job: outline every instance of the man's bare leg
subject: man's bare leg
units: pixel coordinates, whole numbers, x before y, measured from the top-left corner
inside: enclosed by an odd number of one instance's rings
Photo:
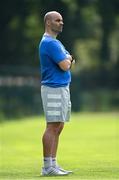
[[[56,157],[57,150],[58,146],[59,136],[64,126],[64,123],[60,122],[55,122],[57,123],[47,123],[46,129],[44,133],[42,141],[43,141],[43,156],[46,157]]]

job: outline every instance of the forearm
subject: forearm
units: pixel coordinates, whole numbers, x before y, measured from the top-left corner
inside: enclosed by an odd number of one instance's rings
[[[72,57],[74,56],[68,55],[67,54],[67,58],[60,62],[59,65],[62,70],[67,71],[71,68],[72,64],[76,63],[75,62],[74,58]]]

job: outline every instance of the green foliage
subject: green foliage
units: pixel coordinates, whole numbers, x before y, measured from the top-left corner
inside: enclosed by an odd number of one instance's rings
[[[119,5],[117,0],[102,1],[96,0],[78,0],[80,1],[74,0],[75,1],[67,0],[61,0],[57,1],[51,0],[33,0],[35,1],[29,0],[22,0],[20,1],[14,1],[14,3],[8,2],[7,7],[3,0],[1,3],[0,10],[1,29],[0,30],[1,41],[0,48],[0,64],[12,64],[29,65],[38,66],[38,55],[36,56],[38,52],[38,44],[42,35],[44,30],[43,21],[44,14],[48,11],[53,10],[59,11],[63,16],[65,24],[64,30],[60,38],[68,49],[70,51],[74,54],[77,54],[77,51],[80,53],[76,56],[79,60],[81,49],[75,50],[76,43],[80,44],[80,39],[84,41],[85,47],[88,41],[94,42],[94,46],[98,43],[96,58],[102,64],[106,61],[106,67],[109,61],[113,59],[110,53],[112,49],[109,44],[111,34],[119,27],[116,27],[118,23],[116,20],[119,14],[117,10]],[[118,60],[119,54],[115,50],[114,56],[116,56],[116,61]],[[93,66],[93,62],[89,61],[90,66]],[[115,40],[113,40],[114,47],[116,43]],[[91,48],[91,51],[95,51],[95,49]],[[84,57],[85,59],[85,52],[83,52]],[[6,9],[4,14],[3,9]],[[90,50],[90,47],[86,47]],[[99,64],[97,61],[97,67]]]
[[[0,119],[1,122],[3,117],[4,120],[6,117],[10,119],[11,119],[14,117],[19,117],[19,118],[24,116],[37,114],[41,114],[43,110],[42,111],[41,99],[39,91],[40,91],[40,87],[35,88],[31,87],[23,86],[25,87],[15,87],[15,86],[11,88],[1,88],[0,91],[1,96],[0,99],[0,116],[2,116]]]
[[[0,124],[0,132],[1,146],[0,153],[1,151],[0,162],[0,178],[4,180],[5,179],[29,179],[33,180],[38,179],[78,179],[87,180],[94,179],[92,180],[104,179],[113,180],[119,178],[119,168],[118,134],[119,136],[118,126],[119,114],[113,113],[100,113],[82,114],[72,114],[72,120],[70,124],[66,124],[63,132],[60,138],[60,141],[58,155],[58,161],[60,165],[66,169],[71,169],[74,173],[67,177],[41,177],[40,173],[42,165],[42,145],[41,141],[45,126],[44,117],[32,117],[24,118],[19,121],[15,119],[13,121]]]

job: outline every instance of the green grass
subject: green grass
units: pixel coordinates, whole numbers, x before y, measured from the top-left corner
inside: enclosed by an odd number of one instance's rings
[[[63,168],[72,170],[75,172],[67,177],[41,177],[40,172],[42,165],[42,145],[41,141],[42,135],[44,131],[45,126],[45,122],[43,117],[35,117],[25,118],[20,121],[15,121],[5,122],[0,124],[1,129],[0,134],[1,143],[0,156],[0,179],[18,179],[20,180],[25,179],[34,180],[41,179],[39,180],[52,179],[63,179],[96,180],[110,180],[119,179],[119,155],[118,150],[119,144],[118,140],[119,136],[119,126],[118,128],[119,114],[117,113],[80,113],[72,115],[72,121],[66,124],[61,136],[60,141],[58,153],[58,162]]]

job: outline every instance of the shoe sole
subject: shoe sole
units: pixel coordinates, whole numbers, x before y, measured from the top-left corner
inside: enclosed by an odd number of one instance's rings
[[[44,176],[66,176],[70,174],[68,173],[66,174],[41,174],[42,178]]]
[[[41,177],[45,177],[58,176],[68,176],[70,174],[58,175],[52,175],[54,174],[50,175],[51,174],[47,175],[41,175]]]

